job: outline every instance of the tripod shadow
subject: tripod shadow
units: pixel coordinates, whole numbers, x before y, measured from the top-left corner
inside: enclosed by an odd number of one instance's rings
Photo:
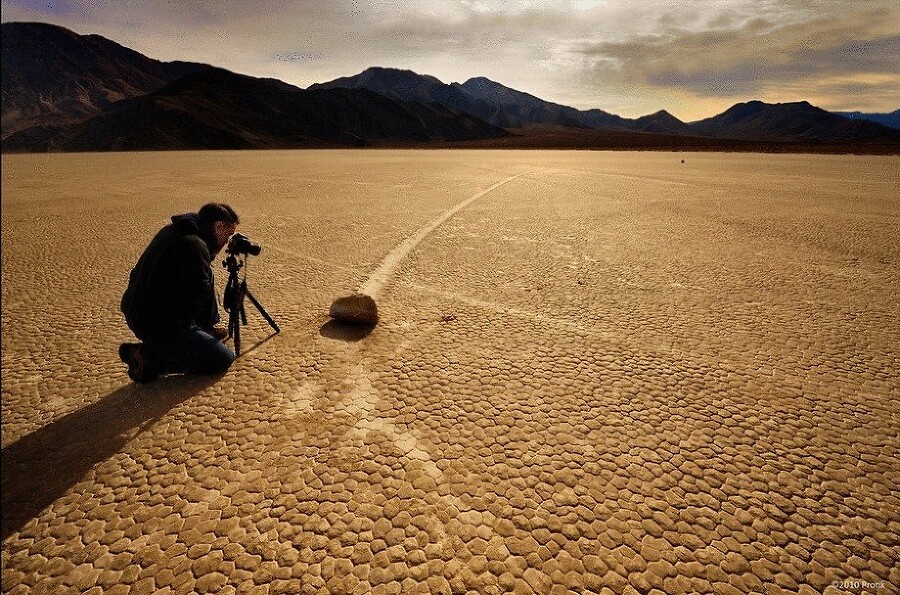
[[[378,324],[357,324],[340,321],[333,319],[321,326],[319,333],[326,338],[341,340],[347,342],[356,342],[361,340],[369,335]]]
[[[94,403],[67,415],[25,436],[2,450],[2,509],[2,540],[21,529],[84,477],[93,468],[111,457],[137,436],[150,428],[173,407],[197,394],[214,383],[221,376],[168,376],[147,385],[130,384],[118,389]]]
[[[277,333],[273,333],[260,340],[259,340],[248,348],[242,349],[240,356],[245,356],[251,352],[259,348],[263,345],[277,336]]]

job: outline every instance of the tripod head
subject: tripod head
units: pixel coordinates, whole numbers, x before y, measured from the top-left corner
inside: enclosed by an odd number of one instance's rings
[[[243,301],[243,290],[246,286],[246,269],[243,280],[239,279],[239,271],[243,268],[245,268],[247,255],[235,253],[229,251],[226,258],[222,261],[222,265],[229,273],[223,297],[223,307],[228,312],[240,309]]]
[[[230,276],[235,275],[236,276],[238,271],[245,266],[246,257],[241,258],[242,255],[232,253],[228,253],[227,257],[222,262],[222,266],[228,270]]]

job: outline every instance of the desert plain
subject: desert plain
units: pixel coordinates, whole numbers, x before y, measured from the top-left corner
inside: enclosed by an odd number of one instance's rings
[[[307,151],[6,155],[2,162],[2,589],[4,593],[893,593],[900,589],[900,195],[900,157],[689,153],[345,150]],[[193,211],[207,201],[229,202],[242,218],[240,230],[263,247],[247,266],[249,288],[282,328],[276,336],[249,303],[241,357],[222,377],[165,377],[145,386],[131,383],[115,350],[132,338],[117,307],[130,269],[153,234],[174,214]],[[327,315],[332,299],[361,289],[377,299],[381,322],[370,331],[337,326]],[[226,275],[215,260],[220,290]]]

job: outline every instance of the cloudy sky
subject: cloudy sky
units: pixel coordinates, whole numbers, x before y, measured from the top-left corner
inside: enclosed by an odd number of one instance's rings
[[[370,66],[397,67],[433,75],[448,83],[480,75],[551,101],[582,108],[598,108],[632,118],[664,108],[685,121],[711,116],[742,100],[759,99],[770,102],[805,100],[829,110],[891,111],[900,108],[900,4],[895,0],[581,0],[508,1],[476,0],[240,1],[230,0],[2,0],[2,21],[41,21],[65,26],[80,34],[97,33],[156,59],[200,61],[254,76],[276,77],[301,87],[357,73]]]

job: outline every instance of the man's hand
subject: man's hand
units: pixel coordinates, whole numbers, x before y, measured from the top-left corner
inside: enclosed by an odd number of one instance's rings
[[[211,335],[219,341],[223,341],[228,338],[229,334],[228,330],[221,326],[216,326],[206,331]]]

